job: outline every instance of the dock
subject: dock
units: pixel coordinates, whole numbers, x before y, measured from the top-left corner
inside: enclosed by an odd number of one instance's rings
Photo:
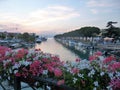
[[[120,44],[98,44],[97,47],[100,48],[105,49],[116,50],[120,50]]]

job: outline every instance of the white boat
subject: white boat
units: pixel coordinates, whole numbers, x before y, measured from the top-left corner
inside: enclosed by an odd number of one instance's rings
[[[17,48],[20,48],[22,45],[18,43],[13,43],[15,44],[11,44],[10,47],[11,48],[15,48],[13,49]]]
[[[37,38],[36,41],[36,43],[41,43],[42,42],[41,38]]]

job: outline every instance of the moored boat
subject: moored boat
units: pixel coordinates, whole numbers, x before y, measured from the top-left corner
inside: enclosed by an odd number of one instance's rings
[[[16,48],[20,48],[22,45],[18,43],[13,43],[15,44],[11,44],[10,47],[11,48],[15,49]]]
[[[36,43],[41,43],[42,42],[41,38],[37,38],[36,41]]]

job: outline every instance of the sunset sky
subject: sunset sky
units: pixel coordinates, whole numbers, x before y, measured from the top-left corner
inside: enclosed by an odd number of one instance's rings
[[[43,33],[61,33],[66,32],[80,28],[86,26],[95,26],[100,28],[101,29],[107,28],[106,27],[106,25],[108,21],[115,21],[119,22],[114,26],[116,26],[120,27],[120,0],[0,0],[0,31],[17,32],[33,32],[38,34]]]

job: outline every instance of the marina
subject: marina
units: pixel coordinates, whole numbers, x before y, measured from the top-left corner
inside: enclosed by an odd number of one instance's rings
[[[120,4],[120,0],[23,0],[0,0],[0,90],[120,90]]]
[[[82,43],[81,41],[77,41],[72,39],[73,40],[69,39],[55,39],[55,40],[64,45],[64,46],[70,48],[68,49],[73,49],[79,52],[82,52],[84,54],[87,52],[86,58],[87,57],[88,59],[87,54],[88,56],[93,54],[94,52],[99,51],[103,52],[104,55],[104,52],[109,52],[107,53],[112,54],[116,56],[116,57],[120,57],[119,55],[120,53],[120,43],[112,44],[114,43],[103,44],[99,43],[95,44],[97,43],[90,44],[92,43],[87,44],[89,43]],[[82,54],[81,56],[83,56]]]
[[[93,54],[94,52],[99,51],[106,52],[104,51],[109,51],[109,53],[116,54],[118,58],[120,51],[120,46],[119,42],[118,44],[100,44],[94,45],[94,46],[87,43],[83,43],[79,41],[68,39],[70,40],[66,39],[56,39],[52,38],[44,39],[39,38],[40,42],[32,43],[25,42],[18,40],[0,40],[0,45],[2,46],[6,46],[12,48],[12,49],[23,48],[29,49],[34,48],[39,48],[47,53],[55,54],[60,56],[62,60],[68,61],[75,60],[77,58],[87,59],[89,58],[88,56]]]
[[[37,43],[36,44],[32,53],[30,48],[29,52],[26,52],[26,50],[22,49],[17,50],[15,54],[14,52],[12,56],[20,55],[20,58],[22,54],[23,56],[23,58],[21,58],[23,61],[21,62],[22,61],[18,62],[22,64],[19,64],[24,66],[21,66],[22,70],[23,70],[22,73],[25,73],[24,70],[24,69],[26,70],[28,69],[29,71],[29,64],[30,64],[32,68],[31,59],[34,63],[36,68],[37,68],[39,64],[37,64],[38,58],[38,56],[45,59],[40,59],[40,62],[45,62],[43,63],[41,63],[40,67],[44,67],[44,64],[46,65],[50,64],[49,63],[53,64],[54,67],[55,62],[53,62],[57,60],[59,61],[56,61],[60,63],[59,59],[65,62],[69,62],[64,65],[68,64],[68,67],[70,62],[72,63],[70,64],[74,66],[72,67],[76,67],[74,64],[76,65],[74,61],[76,61],[78,64],[80,70],[86,70],[88,68],[89,71],[90,67],[89,65],[93,63],[90,63],[88,57],[86,57],[92,55],[96,54],[93,52],[96,52],[95,49],[90,48],[86,52],[82,50],[80,51],[75,49],[73,42],[69,44],[71,45],[70,46],[66,46],[60,42],[59,42],[52,38],[47,38],[49,39],[45,42],[39,43],[41,44]],[[78,86],[74,88],[66,85],[62,85],[58,86],[56,80],[52,78],[49,78],[44,77],[44,73],[46,75],[43,71],[43,76],[41,77],[34,77],[34,75],[31,79],[31,77],[27,78],[23,76],[22,77],[18,75],[18,76],[14,78],[15,82],[14,87],[9,85],[4,81],[5,82],[0,83],[1,87],[0,88],[9,88],[12,90],[22,90],[20,89],[29,90],[37,90],[38,88],[31,86],[32,81],[30,80],[37,80],[37,84],[38,82],[43,84],[43,86],[41,86],[40,85],[39,90],[45,90],[45,88],[55,88],[55,90],[57,90],[57,88],[59,88],[67,90],[77,90]],[[100,66],[101,64],[101,60],[106,60],[108,59],[104,59],[104,57],[97,61],[96,62],[100,61],[99,62]],[[103,55],[101,53],[97,51],[97,53],[96,53],[100,59],[99,55]],[[81,47],[86,44],[79,43]],[[24,61],[24,60],[24,58],[28,58],[28,61]],[[31,55],[36,56],[32,58],[31,58],[30,54]],[[84,58],[81,56],[84,56],[85,53],[87,53]],[[88,76],[87,78],[89,79],[93,79]],[[50,86],[45,86],[47,85],[43,83],[48,83],[46,84]],[[49,62],[45,60],[49,60],[51,61]],[[8,79],[9,82],[12,79]],[[3,48],[2,52],[4,50],[4,46]],[[65,68],[66,68],[66,66],[62,66]],[[91,72],[93,70],[90,70],[90,74]],[[97,75],[101,77],[98,78],[101,78],[102,77],[99,75]],[[84,50],[87,50],[87,49],[84,48]],[[91,53],[88,51],[92,51]],[[24,55],[27,55],[27,57],[25,56]],[[54,68],[58,68],[58,65],[57,67]],[[1,50],[2,48],[2,47],[0,48]],[[37,51],[41,50],[40,51],[40,52]],[[48,64],[46,64],[44,63],[48,63]],[[108,67],[110,65],[106,66]],[[45,72],[47,71],[45,70],[44,70]],[[108,75],[110,73],[109,71]],[[89,74],[88,72],[87,76]],[[71,70],[70,73],[71,75]],[[95,73],[98,74],[100,73]],[[65,79],[68,80],[70,79]],[[17,57],[15,58],[17,59]],[[95,59],[97,60],[97,58]],[[19,61],[20,59],[18,59]],[[29,61],[30,59],[30,63]],[[35,63],[34,61],[35,59]],[[15,65],[14,67],[16,67]],[[94,67],[93,65],[92,67]],[[84,69],[85,67],[86,69]],[[102,69],[101,67],[100,69]],[[105,68],[107,69],[109,68]],[[20,74],[22,75],[24,74]],[[51,75],[49,76],[51,77]],[[86,82],[88,82],[87,80]],[[18,54],[17,53],[18,51]],[[114,60],[114,57],[113,58]],[[3,84],[3,87],[2,86]]]

